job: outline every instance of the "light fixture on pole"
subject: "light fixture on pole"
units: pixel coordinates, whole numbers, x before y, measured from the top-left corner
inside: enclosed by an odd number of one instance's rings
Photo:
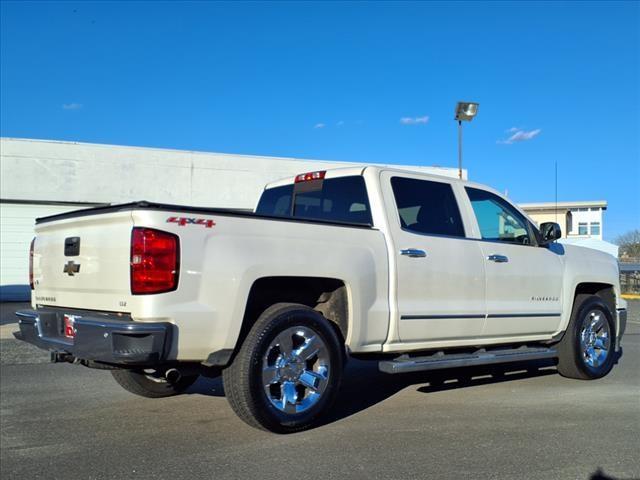
[[[479,104],[472,102],[458,102],[456,106],[455,119],[458,123],[458,155],[459,177],[462,180],[462,121],[471,121],[477,114]]]

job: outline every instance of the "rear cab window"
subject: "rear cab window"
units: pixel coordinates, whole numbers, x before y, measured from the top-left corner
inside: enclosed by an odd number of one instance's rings
[[[364,177],[358,175],[326,179],[322,178],[309,180],[267,189],[263,192],[256,209],[257,214],[267,216],[316,220],[339,223],[369,225],[373,224]]]

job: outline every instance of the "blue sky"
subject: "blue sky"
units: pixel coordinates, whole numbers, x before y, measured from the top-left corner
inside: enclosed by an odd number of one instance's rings
[[[0,135],[9,136],[363,162],[457,166],[456,133],[453,111],[456,100],[480,101],[479,116],[464,128],[465,165],[472,179],[493,186],[519,202],[554,201],[554,162],[559,162],[559,200],[608,200],[604,232],[606,240],[640,225],[640,6],[639,2],[353,3],[187,3],[105,3],[1,2]]]

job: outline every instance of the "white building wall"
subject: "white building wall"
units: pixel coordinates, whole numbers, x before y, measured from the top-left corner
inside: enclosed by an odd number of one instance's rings
[[[305,172],[356,165],[352,163],[226,154],[40,140],[0,138],[0,232],[0,249],[2,253],[0,268],[0,286],[28,284],[28,251],[36,218],[90,206],[96,203],[123,203],[137,200],[208,207],[254,208],[266,183]],[[438,167],[400,166],[394,168],[404,168],[455,177],[458,170]],[[71,202],[77,205],[60,205],[55,202]],[[0,293],[5,299],[8,289],[1,289]]]
[[[4,138],[0,140],[1,164],[1,199],[79,202],[118,203],[139,200],[202,206],[253,208],[265,184],[275,180],[309,171],[357,165],[352,163],[183,151],[149,148]],[[400,167],[448,176],[457,176],[457,170],[437,167],[401,166]]]

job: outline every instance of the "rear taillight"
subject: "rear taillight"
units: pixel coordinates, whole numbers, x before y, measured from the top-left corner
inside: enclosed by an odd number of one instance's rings
[[[134,227],[132,232],[130,265],[131,285],[131,294],[148,294],[161,293],[175,290],[178,284],[179,268],[179,240],[177,236],[170,233],[148,228]]]
[[[34,290],[34,279],[33,270],[34,256],[34,252],[35,236],[30,243],[29,260],[29,282],[31,290]]]

